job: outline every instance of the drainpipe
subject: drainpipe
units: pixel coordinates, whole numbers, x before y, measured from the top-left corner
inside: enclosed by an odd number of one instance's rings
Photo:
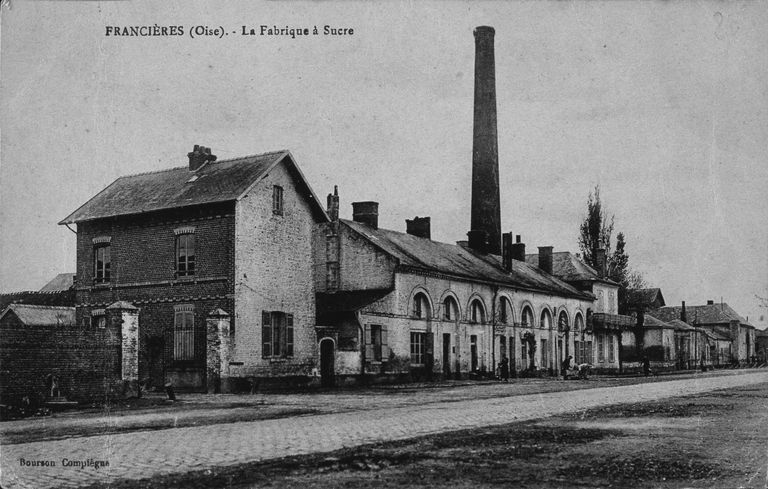
[[[492,301],[492,308],[491,327],[492,329],[490,337],[491,337],[491,355],[492,369],[493,375],[495,378],[496,366],[495,358],[496,330],[496,312],[498,293],[498,286],[493,286],[494,295]]]
[[[364,329],[361,318],[361,314],[358,309],[355,313],[355,317],[360,335],[360,351],[361,355],[360,368],[360,379],[361,383],[365,383],[365,353],[366,349]]]

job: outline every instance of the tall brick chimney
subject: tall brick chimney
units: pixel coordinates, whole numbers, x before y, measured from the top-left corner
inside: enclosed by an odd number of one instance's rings
[[[331,221],[337,221],[339,218],[339,200],[338,189],[336,185],[334,185],[334,190],[333,194],[328,193],[327,200],[327,213]]]
[[[680,320],[687,323],[687,317],[685,301],[682,301],[682,304],[680,316]]]
[[[407,234],[413,235],[422,238],[431,239],[431,217],[420,217],[416,216],[411,220],[406,219],[406,230]]]
[[[352,202],[353,210],[353,221],[366,224],[375,229],[378,229],[378,202],[370,201],[365,201],[361,202]]]
[[[188,153],[189,163],[189,171],[196,171],[200,168],[206,163],[210,161],[216,161],[217,157],[211,154],[211,149],[200,145],[194,145],[194,148],[192,152]]]
[[[494,28],[486,26],[479,26],[474,30],[475,44],[475,80],[474,103],[472,192],[471,220],[470,233],[484,231],[487,238],[487,246],[485,250],[477,250],[499,255],[501,247],[501,228],[496,103],[494,47]],[[471,235],[469,246],[474,248],[471,244],[480,244],[483,240],[478,238],[478,233],[474,241]]]
[[[526,252],[525,244],[521,242],[521,235],[516,235],[516,242],[512,246],[511,251],[511,255],[512,259],[519,261],[525,262],[525,258]]]
[[[539,254],[538,255],[538,267],[543,271],[551,275],[553,271],[553,246],[546,246],[544,247],[538,247]]]

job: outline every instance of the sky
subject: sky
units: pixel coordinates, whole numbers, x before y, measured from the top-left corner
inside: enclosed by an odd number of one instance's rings
[[[631,268],[641,271],[650,286],[660,287],[669,305],[726,301],[758,328],[768,327],[768,312],[756,297],[768,297],[768,164],[768,35],[768,2],[428,2],[286,1],[256,2],[88,1],[70,2],[13,0],[2,8],[0,47],[0,291],[37,290],[57,273],[75,271],[75,233],[57,223],[121,175],[184,166],[194,143],[208,146],[221,159],[289,148],[321,200],[338,184],[342,217],[350,218],[352,201],[371,200],[380,202],[380,227],[404,231],[407,217],[431,215],[433,240],[449,242],[465,239],[469,229],[473,102],[474,26],[489,25],[495,28],[498,133],[503,231],[521,235],[530,253],[542,245],[577,252],[578,231],[590,191],[599,184],[604,208],[615,217],[615,232],[625,233]],[[118,37],[105,35],[107,26],[156,26],[183,26],[184,36]],[[320,34],[300,37],[258,35],[261,26],[319,28]],[[221,27],[226,36],[189,36],[193,26]],[[325,26],[354,29],[352,36],[325,36]],[[257,30],[257,36],[241,35],[243,26]]]

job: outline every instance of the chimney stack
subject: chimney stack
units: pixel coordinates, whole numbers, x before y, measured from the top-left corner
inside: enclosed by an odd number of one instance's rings
[[[486,231],[482,230],[472,230],[467,233],[468,239],[468,246],[472,249],[481,253],[488,253],[488,237]]]
[[[378,202],[370,201],[366,201],[362,202],[352,202],[353,210],[353,221],[366,224],[374,229],[378,229]]]
[[[507,271],[512,271],[513,236],[511,232],[502,234],[502,262],[503,268]]]
[[[682,305],[681,309],[680,320],[687,323],[687,317],[685,301],[682,301]]]
[[[332,222],[338,221],[339,217],[339,200],[338,189],[336,185],[334,185],[334,190],[333,194],[328,194],[327,199],[327,213]]]
[[[411,220],[406,219],[406,230],[407,234],[413,235],[422,238],[431,239],[431,217],[420,217],[416,216]]]
[[[494,42],[495,29],[487,26],[479,26],[474,30],[475,44],[475,73],[472,178],[471,233],[484,232],[486,237],[486,247],[484,252],[500,255],[501,241],[501,227],[498,152],[495,77]],[[471,238],[468,246],[473,247]],[[479,244],[479,240],[475,239],[475,244]]]
[[[714,300],[707,300],[707,305],[714,305]]]
[[[525,254],[526,256],[525,244],[521,242],[521,236],[516,234],[516,242],[512,246],[511,251],[511,255],[512,259],[519,261],[525,262]]]
[[[597,270],[599,278],[606,278],[607,273],[606,250],[601,248],[597,250],[596,256],[597,266],[598,270]]]
[[[200,145],[194,145],[194,148],[192,152],[188,153],[189,163],[189,170],[194,172],[210,161],[216,161],[217,157],[211,154],[211,149]]]
[[[546,246],[544,247],[538,247],[539,254],[538,257],[538,265],[541,270],[551,275],[553,272],[553,246]]]

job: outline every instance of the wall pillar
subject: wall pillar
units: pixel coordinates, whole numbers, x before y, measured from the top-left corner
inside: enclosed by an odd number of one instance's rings
[[[230,337],[230,315],[221,309],[217,309],[210,312],[206,320],[207,342],[207,360],[206,383],[208,393],[230,392],[229,377],[229,367],[231,340]]]
[[[125,386],[125,395],[135,391],[139,396],[139,309],[127,302],[119,301],[108,306],[105,311],[109,324],[114,326],[121,334],[121,377]]]

